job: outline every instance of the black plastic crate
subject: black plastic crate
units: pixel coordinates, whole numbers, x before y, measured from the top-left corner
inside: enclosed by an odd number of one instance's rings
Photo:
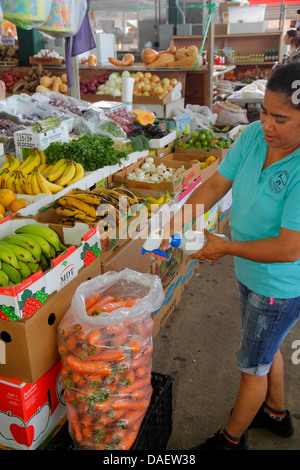
[[[149,407],[142,423],[140,430],[131,450],[147,450],[156,451],[165,450],[172,431],[172,377],[152,372],[151,382],[152,382],[153,391]]]
[[[172,431],[172,377],[154,372],[151,375],[151,380],[153,391],[151,398],[149,407],[142,423],[137,437],[133,445],[130,450],[145,450],[158,451],[165,450]],[[68,422],[67,420],[59,431],[44,449],[53,451],[58,450],[73,450],[74,444],[68,430]]]

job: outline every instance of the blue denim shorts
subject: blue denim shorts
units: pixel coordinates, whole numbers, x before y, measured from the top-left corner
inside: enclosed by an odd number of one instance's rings
[[[242,317],[242,330],[241,341],[236,354],[236,360],[239,370],[248,374],[262,376],[268,373],[274,357],[286,335],[300,318],[300,296],[295,298],[285,299],[275,299],[258,294],[239,282],[240,298],[240,306]]]

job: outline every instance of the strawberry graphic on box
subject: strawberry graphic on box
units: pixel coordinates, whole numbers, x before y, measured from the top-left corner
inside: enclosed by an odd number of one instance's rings
[[[44,286],[42,289],[38,291],[34,294],[28,289],[25,290],[22,295],[21,299],[22,299],[20,303],[19,304],[20,308],[22,311],[22,316],[28,318],[32,316],[35,313],[44,305],[45,305],[48,295],[45,291],[45,290]]]
[[[90,247],[91,246],[87,243],[85,243],[83,247],[83,248],[82,252],[80,256],[86,266],[87,266],[93,262],[97,257],[99,257],[101,250],[98,245],[97,243],[96,243]]]

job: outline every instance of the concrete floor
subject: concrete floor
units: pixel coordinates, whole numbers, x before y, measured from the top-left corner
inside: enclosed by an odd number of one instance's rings
[[[238,390],[240,374],[235,365],[235,351],[239,343],[240,331],[240,318],[237,285],[234,273],[233,259],[227,256],[215,264],[201,263],[196,273],[183,293],[180,303],[154,339],[153,371],[173,376],[173,430],[166,450],[185,450],[204,441],[226,424]],[[300,365],[293,364],[292,355],[296,350],[292,348],[292,343],[296,340],[300,341],[300,321],[285,339],[281,349],[285,362],[285,389],[286,405],[293,417],[295,432],[291,438],[280,438],[265,430],[255,429],[246,431],[249,450],[300,450],[300,403],[299,399]]]

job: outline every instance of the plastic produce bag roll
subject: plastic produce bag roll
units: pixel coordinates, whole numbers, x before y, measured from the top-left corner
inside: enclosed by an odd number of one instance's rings
[[[132,109],[133,95],[134,79],[131,77],[122,77],[122,102],[127,105],[127,108],[130,112]]]
[[[152,312],[160,308],[164,300],[164,294],[160,278],[154,275],[138,273],[127,268],[118,273],[111,271],[81,284],[75,292],[70,308],[58,327],[58,340],[59,350],[62,360],[62,376],[65,392],[69,431],[76,449],[85,450],[129,450],[137,437],[141,424],[149,406],[152,393],[151,379],[152,363],[152,335],[153,327]]]

